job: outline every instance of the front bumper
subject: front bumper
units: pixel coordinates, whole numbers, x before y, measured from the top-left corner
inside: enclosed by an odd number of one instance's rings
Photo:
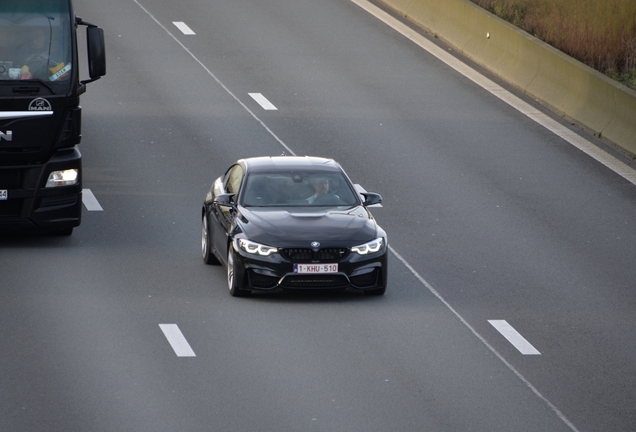
[[[81,221],[82,204],[81,193],[81,154],[77,148],[58,151],[49,161],[41,165],[5,166],[0,168],[0,189],[8,191],[8,199],[0,202],[0,230],[15,229],[32,229],[50,231],[61,230],[78,226]],[[46,181],[51,171],[73,169],[79,169],[79,176],[77,185],[45,188]]]
[[[279,253],[266,257],[248,253],[239,248],[235,248],[235,274],[237,285],[242,289],[275,292],[286,290],[342,290],[359,291],[376,290],[387,286],[387,249],[386,245],[376,253],[363,256],[353,253],[338,261],[330,260],[323,261],[323,263],[337,263],[339,272],[335,273],[305,274],[294,273],[294,262],[285,258]]]

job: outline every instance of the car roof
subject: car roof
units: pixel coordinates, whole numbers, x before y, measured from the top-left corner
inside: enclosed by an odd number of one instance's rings
[[[341,172],[342,168],[332,159],[308,156],[276,156],[272,157],[255,157],[242,159],[246,166],[249,172],[268,172],[280,170],[291,171],[296,170],[301,171],[305,170],[327,172],[331,171],[336,172]]]

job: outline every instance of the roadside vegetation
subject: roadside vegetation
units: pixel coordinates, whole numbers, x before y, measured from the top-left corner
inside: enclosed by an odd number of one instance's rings
[[[471,0],[471,1],[563,52],[629,87],[636,90],[636,0]]]

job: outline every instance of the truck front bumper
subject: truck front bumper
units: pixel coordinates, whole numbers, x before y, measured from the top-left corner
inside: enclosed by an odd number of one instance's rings
[[[78,226],[81,221],[82,204],[81,167],[81,155],[78,148],[59,150],[48,162],[42,164],[0,167],[0,190],[6,191],[6,199],[0,200],[0,229],[34,229],[48,231],[60,231]],[[65,186],[46,187],[47,180],[53,171],[78,169],[77,183]]]

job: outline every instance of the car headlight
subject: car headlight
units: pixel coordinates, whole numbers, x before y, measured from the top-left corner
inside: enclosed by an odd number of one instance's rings
[[[359,254],[364,255],[378,252],[382,247],[384,243],[384,239],[381,237],[374,240],[364,244],[352,247],[351,246],[351,251]]]
[[[51,187],[75,185],[78,184],[79,169],[68,169],[64,170],[55,171],[51,172],[46,183],[45,187],[47,188]]]
[[[239,239],[238,242],[240,247],[245,251],[251,254],[255,254],[263,256],[268,256],[278,251],[278,249],[273,247],[254,242],[246,239]]]

